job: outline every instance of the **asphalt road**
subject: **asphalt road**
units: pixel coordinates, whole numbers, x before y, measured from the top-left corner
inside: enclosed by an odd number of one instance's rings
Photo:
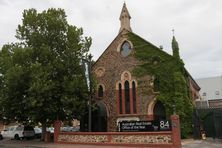
[[[207,140],[187,140],[186,142],[186,140],[182,142],[182,148],[222,148],[222,141],[218,139],[217,140],[209,139]]]
[[[15,140],[3,139],[5,140],[0,140],[0,148],[101,148],[123,148],[125,147],[115,146],[104,146],[86,145],[78,145],[64,144],[60,144],[48,143],[42,142],[38,140],[18,140],[20,141]],[[183,140],[182,143],[182,148],[222,148],[222,140],[215,140],[211,139],[205,140],[194,140],[188,139],[190,140]],[[125,148],[127,148],[126,146]]]

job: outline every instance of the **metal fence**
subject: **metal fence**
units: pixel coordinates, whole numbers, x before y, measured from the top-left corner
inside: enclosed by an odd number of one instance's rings
[[[193,119],[194,131],[194,138],[201,138],[201,133],[205,132],[205,133],[207,137],[218,138],[222,138],[222,108],[207,108],[203,109],[196,109],[194,113]]]

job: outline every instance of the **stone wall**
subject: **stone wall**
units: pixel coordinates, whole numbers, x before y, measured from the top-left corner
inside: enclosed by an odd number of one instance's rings
[[[58,139],[58,143],[64,143],[83,144],[100,144],[119,145],[138,145],[136,146],[142,145],[146,145],[148,146],[149,144],[154,145],[172,145],[172,133],[170,132],[130,132],[132,133],[126,132],[112,132],[88,133],[66,133],[64,132],[59,134]]]

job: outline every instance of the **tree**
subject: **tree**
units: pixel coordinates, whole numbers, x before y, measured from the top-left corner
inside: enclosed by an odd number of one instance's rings
[[[24,10],[23,15],[22,24],[18,25],[18,29],[16,31],[16,38],[20,41],[16,44],[8,45],[5,49],[1,51],[1,66],[7,65],[7,62],[11,61],[11,65],[6,68],[2,73],[3,77],[2,84],[1,90],[3,94],[1,98],[5,116],[11,119],[24,120],[29,120],[37,122],[41,122],[43,127],[48,123],[56,119],[65,119],[72,118],[74,113],[79,119],[85,108],[89,93],[86,82],[83,69],[81,65],[81,59],[86,57],[91,44],[91,37],[83,37],[83,29],[68,24],[64,10],[51,8],[46,11],[39,13],[34,9]],[[4,56],[4,52],[8,53],[8,56]]]
[[[29,117],[24,113],[28,112],[28,105],[26,97],[28,92],[27,91],[30,81],[29,71],[27,69],[27,64],[26,64],[28,60],[26,52],[26,49],[18,48],[13,45],[7,45],[5,46],[4,46],[1,52],[0,60],[1,74],[1,109],[2,113],[8,120],[12,120],[25,121]],[[23,60],[26,59],[26,61]]]

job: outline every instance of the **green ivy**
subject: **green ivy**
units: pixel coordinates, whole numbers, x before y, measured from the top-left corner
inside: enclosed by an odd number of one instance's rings
[[[128,33],[128,36],[133,45],[134,51],[134,56],[139,60],[141,64],[134,69],[133,75],[139,78],[148,75],[150,75],[154,77],[156,81],[154,81],[154,87],[159,93],[157,97],[157,100],[161,101],[166,108],[166,112],[168,117],[172,114],[175,106],[176,113],[180,116],[181,124],[181,132],[183,138],[187,137],[192,131],[192,118],[193,106],[189,91],[188,81],[187,79],[188,75],[185,70],[183,61],[181,60],[179,56],[172,56],[136,35],[132,33]],[[152,93],[152,92],[145,89],[141,89],[143,94]]]

